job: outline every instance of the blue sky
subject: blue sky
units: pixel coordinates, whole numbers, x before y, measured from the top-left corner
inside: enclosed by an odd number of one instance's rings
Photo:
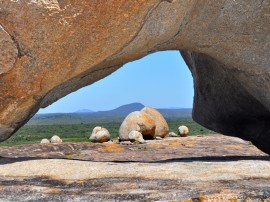
[[[157,108],[169,108],[173,107],[182,108],[192,108],[193,98],[193,84],[191,74],[181,56],[179,51],[164,51],[152,54],[138,60],[128,63],[112,74],[90,85],[68,95],[44,109],[40,109],[39,113],[51,113],[60,112],[64,113],[76,111],[80,109],[90,109],[95,111],[104,110],[108,110],[116,108],[122,105],[135,102],[139,102],[145,105]]]

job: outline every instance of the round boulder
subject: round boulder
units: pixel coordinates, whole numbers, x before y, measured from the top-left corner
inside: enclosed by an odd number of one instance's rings
[[[98,126],[94,128],[91,135],[89,139],[90,139],[91,142],[98,143],[108,142],[110,139],[110,134],[108,130],[99,126]]]
[[[51,142],[47,139],[42,139],[40,143],[43,144],[47,144]]]
[[[187,127],[183,125],[184,126],[180,126],[178,129],[178,134],[182,137],[187,137],[189,135],[189,131],[188,127]]]
[[[124,120],[121,125],[119,131],[119,138],[121,141],[125,141],[129,140],[129,133],[134,130],[139,132],[143,135],[144,139],[147,138],[155,139],[155,128],[156,128],[154,120],[149,115],[144,112],[139,111],[135,111],[135,112],[130,113]]]
[[[145,143],[145,139],[144,141],[143,136],[140,132],[134,130],[130,132],[128,136],[129,136],[129,140],[132,142],[136,141],[140,143]]]
[[[159,137],[163,138],[168,135],[169,131],[169,128],[167,122],[164,118],[162,114],[158,111],[155,109],[151,107],[145,107],[140,111],[144,112],[150,116],[154,121],[156,126],[155,133],[155,137]]]
[[[62,141],[60,137],[56,135],[54,135],[50,140],[51,143],[62,143]]]

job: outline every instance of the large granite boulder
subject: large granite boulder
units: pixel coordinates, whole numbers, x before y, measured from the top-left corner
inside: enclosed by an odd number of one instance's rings
[[[169,131],[169,128],[167,122],[164,118],[160,112],[155,109],[151,107],[145,107],[140,111],[147,113],[154,121],[156,126],[155,131],[155,137],[159,137],[163,138],[168,135]]]
[[[228,135],[237,136],[251,141],[265,152],[270,153],[270,58],[270,26],[269,21],[270,5],[269,1],[240,0],[232,1],[191,0],[187,1],[155,0],[123,0],[101,1],[90,0],[72,1],[54,1],[28,0],[22,1],[2,0],[0,6],[0,142],[8,138],[41,108],[45,107],[66,95],[82,87],[90,84],[108,75],[126,63],[156,51],[173,49],[180,50],[193,74],[195,89],[195,96],[193,117],[198,122],[208,128]]]
[[[141,133],[144,137],[153,139],[155,136],[155,130],[156,126],[154,121],[149,115],[144,112],[140,111],[136,111],[131,113],[124,119],[119,129],[119,138],[121,141],[125,141],[129,140],[129,133],[132,131],[137,131]]]

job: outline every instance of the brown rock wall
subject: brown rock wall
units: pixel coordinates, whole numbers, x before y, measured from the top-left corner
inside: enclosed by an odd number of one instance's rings
[[[269,153],[270,133],[269,125],[270,109],[270,62],[269,58],[270,50],[270,28],[269,23],[270,3],[266,1],[242,0],[235,1],[187,0],[182,1],[142,0],[83,1],[76,1],[66,0],[60,1],[0,0],[0,7],[0,66],[0,141],[5,140],[35,114],[40,107],[45,107],[69,93],[103,78],[128,62],[142,57],[153,52],[163,50],[182,50],[183,54],[192,52],[195,56],[184,56],[193,72],[194,81],[196,86],[204,85],[200,80],[205,74],[211,84],[212,93],[207,91],[195,91],[194,118],[203,125],[216,131],[250,140],[260,148]],[[207,104],[204,99],[205,97],[213,103],[228,108],[228,114],[216,106]],[[220,77],[220,72],[226,72],[222,81],[217,83],[215,76]],[[235,93],[232,99],[227,99],[223,95]],[[241,113],[247,109],[252,109],[250,113]],[[211,78],[210,72],[214,72]],[[3,45],[8,48],[3,49]]]

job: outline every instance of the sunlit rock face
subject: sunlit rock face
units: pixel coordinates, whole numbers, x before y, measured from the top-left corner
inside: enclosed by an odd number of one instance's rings
[[[123,0],[101,1],[92,0],[72,1],[67,0],[55,1],[27,0],[23,1],[1,0],[0,9],[0,140],[5,140],[9,137],[41,108],[45,107],[69,93],[103,78],[128,62],[142,57],[150,53],[161,50],[181,50],[187,63],[193,74],[195,86],[194,118],[201,124],[213,130],[229,135],[238,136],[251,141],[264,151],[270,153],[270,87],[270,27],[269,23],[270,3],[266,1],[243,0],[229,1],[167,0]]]

